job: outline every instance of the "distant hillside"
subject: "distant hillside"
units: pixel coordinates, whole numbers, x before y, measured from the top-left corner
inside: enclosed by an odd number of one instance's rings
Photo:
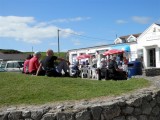
[[[23,53],[21,51],[10,49],[0,49],[0,53],[9,54],[14,54]]]

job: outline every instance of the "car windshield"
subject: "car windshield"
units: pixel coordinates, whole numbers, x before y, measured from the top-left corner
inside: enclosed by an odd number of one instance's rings
[[[2,68],[0,68],[0,72],[6,71]]]
[[[0,68],[5,68],[6,62],[3,62],[0,64]]]

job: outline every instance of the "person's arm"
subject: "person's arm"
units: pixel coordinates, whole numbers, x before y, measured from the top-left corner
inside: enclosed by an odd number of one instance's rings
[[[117,63],[118,62],[114,62],[114,67],[116,71],[120,71],[119,70]]]
[[[68,63],[69,64],[71,63],[69,61],[64,59],[65,58],[57,58],[57,60],[64,61]]]
[[[38,60],[35,62],[35,66],[37,70],[38,70],[38,69],[40,65],[39,61]]]
[[[118,71],[122,71],[123,70],[119,69],[117,63],[115,62],[114,66],[117,72]]]
[[[38,68],[36,74],[36,76],[38,76],[40,71],[42,68],[42,63],[41,63]]]

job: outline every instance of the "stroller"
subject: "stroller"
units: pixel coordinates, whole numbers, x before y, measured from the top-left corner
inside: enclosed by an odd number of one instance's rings
[[[80,71],[78,67],[78,63],[73,64],[75,65],[70,66],[70,76],[75,77],[79,77],[80,75]]]

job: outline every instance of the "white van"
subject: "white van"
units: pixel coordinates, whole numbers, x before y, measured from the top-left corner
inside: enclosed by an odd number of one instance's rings
[[[5,71],[12,72],[22,72],[23,71],[23,67],[24,61],[7,61],[5,67],[4,66]]]

